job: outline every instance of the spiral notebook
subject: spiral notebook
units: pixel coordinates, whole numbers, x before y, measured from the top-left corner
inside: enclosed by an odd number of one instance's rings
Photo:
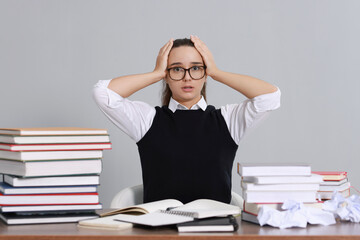
[[[118,214],[114,219],[115,221],[119,221],[142,225],[153,226],[159,226],[170,225],[188,222],[192,221],[195,219],[200,219],[212,217],[234,215],[240,214],[240,207],[212,200],[206,199],[199,199],[178,207],[170,209],[164,210],[160,210],[146,214],[138,216],[129,215],[123,214]]]

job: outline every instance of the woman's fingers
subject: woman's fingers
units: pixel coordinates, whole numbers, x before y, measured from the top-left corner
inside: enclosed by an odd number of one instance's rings
[[[190,37],[196,49],[198,50],[202,57],[206,66],[207,66],[206,73],[210,76],[215,72],[217,68],[212,54],[211,52],[203,41],[200,40],[199,37],[191,35]]]
[[[203,58],[207,58],[210,53],[209,49],[207,47],[204,42],[203,42],[196,36],[191,35],[191,39],[194,44],[195,48],[199,51]]]
[[[155,71],[160,71],[165,73],[167,66],[167,62],[168,56],[173,44],[173,39],[171,38],[159,51],[159,55],[158,53],[155,69]]]
[[[173,39],[171,38],[160,50],[159,54],[162,55],[166,54],[166,53],[168,54],[171,48],[173,43]]]
[[[172,37],[169,42],[166,44],[166,48],[164,49],[164,53],[167,57],[168,56],[173,44],[173,40],[174,41]]]

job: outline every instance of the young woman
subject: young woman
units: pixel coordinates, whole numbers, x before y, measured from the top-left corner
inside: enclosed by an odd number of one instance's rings
[[[155,69],[149,73],[124,76],[108,80],[100,80],[94,87],[94,97],[100,108],[110,120],[137,143],[141,161],[144,190],[144,202],[173,198],[186,203],[196,199],[205,198],[230,203],[231,197],[231,179],[233,162],[240,141],[248,129],[254,126],[270,111],[280,107],[280,89],[266,82],[249,76],[221,71],[216,65],[213,56],[205,44],[195,35],[188,39],[170,40],[161,48],[156,61]],[[249,98],[239,104],[229,104],[218,109],[206,103],[206,86],[207,76],[230,87]],[[164,81],[163,106],[154,108],[146,103],[138,101],[131,101],[127,98],[138,90],[162,80]]]

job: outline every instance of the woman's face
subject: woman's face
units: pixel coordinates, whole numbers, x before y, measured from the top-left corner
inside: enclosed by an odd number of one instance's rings
[[[182,80],[176,81],[171,79],[168,72],[165,79],[168,84],[170,89],[172,93],[172,97],[177,101],[182,104],[188,107],[193,105],[200,100],[201,96],[201,91],[206,80],[206,75],[202,78],[198,80],[195,80],[191,78],[187,70],[185,76]],[[203,60],[200,54],[194,47],[186,46],[180,46],[172,49],[169,54],[168,61],[168,68],[179,67],[186,69],[196,66],[204,66]]]

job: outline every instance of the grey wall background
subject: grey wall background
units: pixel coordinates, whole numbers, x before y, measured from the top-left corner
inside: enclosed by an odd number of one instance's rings
[[[271,114],[269,118],[244,138],[240,145],[234,165],[238,162],[309,162],[314,170],[339,170],[348,171],[350,180],[354,186],[360,186],[359,165],[360,81],[358,71],[360,57],[360,1],[352,0],[234,0],[222,1],[122,0],[0,0],[0,80],[0,102],[1,108],[0,127],[80,126],[84,127],[107,128],[111,136],[113,150],[105,151],[100,186],[101,200],[107,208],[113,196],[124,187],[141,183],[141,170],[136,144],[109,121],[99,110],[92,99],[92,87],[100,79],[110,79],[121,75],[153,71],[157,54],[161,46],[171,37],[180,38],[195,34],[205,41],[215,57],[218,67],[224,70],[251,75],[265,80],[279,86],[282,91],[282,107]],[[208,84],[208,103],[219,106],[244,100],[243,96],[226,86],[209,79]],[[131,99],[146,101],[154,106],[160,104],[161,84],[155,84],[134,94]],[[233,189],[240,193],[240,178],[233,167]]]

